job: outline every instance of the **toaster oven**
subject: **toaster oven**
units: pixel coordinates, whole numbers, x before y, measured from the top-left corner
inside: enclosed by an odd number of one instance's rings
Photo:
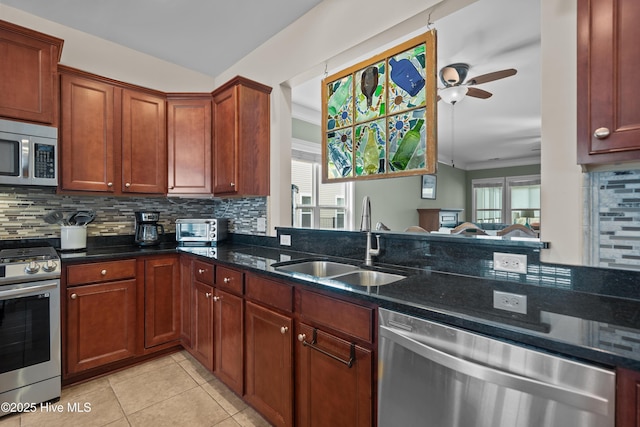
[[[181,245],[214,245],[221,241],[225,240],[227,236],[228,226],[228,219],[224,218],[218,218],[206,219],[176,219],[176,241]]]

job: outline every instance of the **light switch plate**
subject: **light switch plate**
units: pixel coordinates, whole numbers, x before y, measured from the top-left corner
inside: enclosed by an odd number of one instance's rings
[[[257,218],[257,231],[260,232],[266,232],[267,224],[266,218]]]
[[[291,235],[286,235],[282,234],[281,236],[280,234],[280,245],[285,246],[291,246]]]

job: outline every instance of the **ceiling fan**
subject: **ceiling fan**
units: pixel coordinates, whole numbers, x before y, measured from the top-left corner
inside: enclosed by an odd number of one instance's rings
[[[463,99],[465,95],[482,99],[486,99],[492,96],[492,93],[472,86],[490,82],[512,76],[516,74],[517,70],[512,68],[489,73],[481,75],[465,80],[469,70],[469,65],[465,63],[456,63],[445,66],[440,70],[439,75],[441,81],[444,87],[439,89],[438,100],[442,99],[446,102],[453,105]]]

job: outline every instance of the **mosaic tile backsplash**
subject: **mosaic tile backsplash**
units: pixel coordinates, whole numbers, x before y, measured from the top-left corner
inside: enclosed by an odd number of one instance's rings
[[[57,209],[67,216],[78,210],[95,210],[97,219],[86,227],[88,237],[103,236],[134,235],[134,212],[144,210],[160,212],[160,222],[164,227],[166,233],[175,233],[175,219],[180,218],[194,218],[211,217],[230,218],[229,227],[231,232],[245,234],[266,234],[257,230],[257,218],[266,218],[267,207],[265,197],[234,199],[196,199],[153,197],[108,197],[75,195],[71,196],[57,194],[54,188],[0,186],[0,240],[7,240],[31,238],[60,238],[60,227],[55,224],[47,224],[42,217]]]
[[[640,271],[640,169],[629,171],[618,171],[596,172],[589,174],[589,190],[591,217],[588,241],[591,241],[591,264],[595,266],[619,269],[635,270]]]

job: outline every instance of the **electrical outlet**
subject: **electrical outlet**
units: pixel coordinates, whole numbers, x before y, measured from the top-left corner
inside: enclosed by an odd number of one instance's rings
[[[280,234],[280,245],[285,246],[291,246],[291,235],[286,235],[282,234],[281,236]]]
[[[494,270],[499,271],[513,272],[517,273],[526,274],[527,272],[527,256],[520,254],[511,254],[494,252],[493,266]]]
[[[257,231],[260,232],[266,232],[267,223],[266,218],[257,218]]]
[[[527,296],[525,295],[516,294],[498,291],[493,290],[493,307],[497,309],[518,313],[523,314],[527,314]]]

